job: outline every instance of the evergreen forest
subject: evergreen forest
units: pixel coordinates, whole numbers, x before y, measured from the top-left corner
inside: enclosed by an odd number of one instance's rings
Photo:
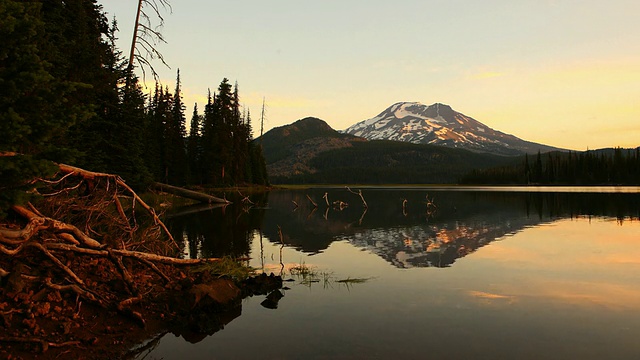
[[[208,100],[201,111],[195,103],[189,121],[183,101],[179,69],[173,86],[156,83],[155,88],[146,88],[121,50],[116,45],[118,30],[116,19],[108,19],[101,6],[94,0],[46,0],[30,1],[0,0],[0,154],[20,154],[16,156],[0,156],[0,213],[13,203],[24,201],[33,179],[44,178],[57,170],[51,162],[61,162],[96,171],[117,174],[134,188],[143,189],[154,181],[177,185],[224,186],[242,184],[267,184],[267,175],[261,148],[253,142],[250,112],[242,107],[237,83],[233,85],[225,77],[214,92],[209,91]]]
[[[462,178],[461,182],[467,184],[512,184],[521,185],[528,184],[551,185],[640,185],[640,148],[632,149],[616,148],[582,152],[551,152],[544,154],[537,153],[534,159],[530,159],[527,154],[516,164],[486,169],[476,169]]]

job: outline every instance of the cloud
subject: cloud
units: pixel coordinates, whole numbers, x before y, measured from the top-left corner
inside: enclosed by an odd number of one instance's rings
[[[610,283],[594,282],[582,282],[571,280],[555,280],[548,278],[536,283],[529,283],[522,289],[523,295],[531,297],[541,297],[553,302],[557,302],[582,307],[604,307],[612,310],[625,311],[635,311],[640,310],[640,288],[623,285]]]

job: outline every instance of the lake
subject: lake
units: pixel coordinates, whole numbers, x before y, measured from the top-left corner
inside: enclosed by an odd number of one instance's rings
[[[163,334],[149,344],[138,359],[391,359],[640,359],[640,188],[603,188],[599,189],[573,188],[438,188],[428,187],[358,188],[330,187],[299,190],[277,190],[251,198],[253,205],[235,204],[227,207],[178,209],[169,215],[168,223],[177,239],[183,239],[186,257],[250,256],[249,264],[261,271],[282,275],[286,281],[282,299],[264,307],[265,296],[256,296],[243,300],[241,312],[230,314],[223,329],[209,336]],[[342,201],[349,205],[342,208],[326,205],[325,192],[329,202]],[[364,207],[357,190],[361,190],[368,207]]]

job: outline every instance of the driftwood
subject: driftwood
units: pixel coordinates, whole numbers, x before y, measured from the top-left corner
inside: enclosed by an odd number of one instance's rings
[[[203,203],[214,204],[230,204],[230,201],[206,194],[190,190],[175,186],[165,184],[157,182],[153,182],[151,186],[153,189],[172,194],[182,197],[187,198],[198,201]]]

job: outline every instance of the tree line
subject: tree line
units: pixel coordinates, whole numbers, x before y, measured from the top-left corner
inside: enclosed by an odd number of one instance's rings
[[[116,44],[118,29],[116,19],[109,20],[102,8],[95,0],[44,0],[34,1],[0,0],[0,152],[16,152],[23,156],[0,156],[0,209],[18,200],[34,178],[45,177],[55,170],[49,161],[64,162],[96,171],[118,174],[131,185],[141,188],[153,181],[165,182],[176,185],[232,185],[244,183],[267,184],[266,171],[260,147],[252,141],[250,113],[241,111],[238,89],[224,79],[215,93],[210,94],[201,116],[195,106],[188,134],[179,71],[172,93],[167,86],[157,85],[149,94]]]
[[[460,181],[467,184],[530,184],[553,185],[640,185],[640,148],[631,149],[616,148],[612,149],[592,150],[584,152],[552,152],[544,154],[537,153],[532,160],[527,154],[516,164],[480,170],[474,170]]]

